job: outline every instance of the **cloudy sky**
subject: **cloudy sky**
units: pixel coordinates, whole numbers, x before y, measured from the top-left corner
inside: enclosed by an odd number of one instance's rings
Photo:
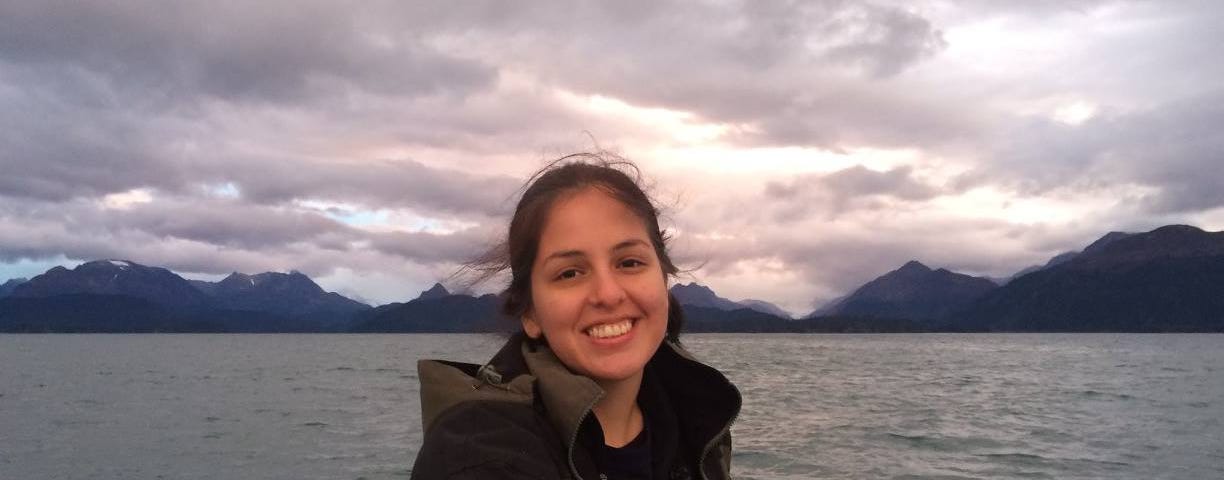
[[[361,2],[359,9],[339,2],[89,2],[2,0],[0,4],[0,281],[97,258],[119,258],[170,268],[189,278],[218,279],[230,272],[303,271],[327,288],[374,304],[410,299],[498,238],[522,181],[550,158],[601,147],[640,163],[667,215],[675,255],[694,271],[683,281],[700,281],[731,299],[761,298],[800,314],[912,259],[966,273],[1003,277],[1114,230],[1140,231],[1175,222],[1224,229],[1224,3],[1213,1],[871,1]]]

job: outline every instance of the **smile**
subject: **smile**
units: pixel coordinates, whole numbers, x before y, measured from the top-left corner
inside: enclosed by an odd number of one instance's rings
[[[627,334],[631,329],[634,323],[630,318],[619,322],[597,325],[587,328],[585,333],[590,336],[597,339],[604,339],[618,337]]]

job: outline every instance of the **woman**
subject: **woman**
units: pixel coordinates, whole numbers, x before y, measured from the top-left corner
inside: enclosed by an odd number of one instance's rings
[[[438,361],[419,362],[425,439],[411,474],[416,479],[546,478],[621,479],[729,479],[730,427],[740,407],[740,394],[720,372],[693,359],[677,342],[683,319],[679,304],[667,292],[668,279],[678,271],[667,254],[665,234],[659,228],[656,209],[634,179],[619,168],[637,171],[631,163],[585,154],[562,158],[535,176],[518,202],[505,246],[473,267],[489,276],[509,267],[512,279],[503,294],[503,312],[521,323],[522,328],[485,366]]]

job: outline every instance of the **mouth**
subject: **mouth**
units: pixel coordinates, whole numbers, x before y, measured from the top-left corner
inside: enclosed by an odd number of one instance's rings
[[[627,334],[632,328],[634,323],[632,319],[626,319],[621,321],[610,323],[600,324],[589,327],[584,332],[589,336],[596,339],[607,339],[619,337]]]

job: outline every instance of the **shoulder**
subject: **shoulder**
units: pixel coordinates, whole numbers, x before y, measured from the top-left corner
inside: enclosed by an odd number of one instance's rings
[[[564,450],[563,444],[544,419],[532,405],[515,402],[479,400],[459,403],[443,411],[426,430],[425,437],[413,467],[412,479],[559,478]]]

